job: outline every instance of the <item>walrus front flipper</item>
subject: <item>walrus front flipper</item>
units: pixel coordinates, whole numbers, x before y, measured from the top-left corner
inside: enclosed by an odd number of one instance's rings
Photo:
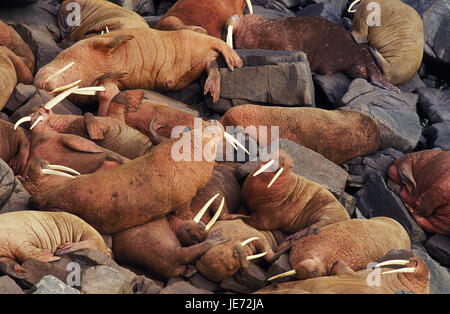
[[[336,275],[347,274],[351,274],[355,273],[347,264],[339,260],[338,260],[334,262],[330,270],[329,275]]]
[[[92,140],[99,140],[104,139],[104,134],[98,122],[98,121],[93,114],[88,112],[84,116],[85,125],[88,132],[89,136]]]
[[[378,66],[381,70],[384,75],[386,75],[388,71],[389,67],[389,64],[379,51],[377,49],[370,46],[369,47],[370,51],[372,54]]]
[[[7,275],[13,278],[20,279],[25,279],[27,278],[26,274],[26,270],[22,267],[14,260],[6,257],[2,257],[1,259],[0,257],[0,273]]]
[[[99,250],[99,249],[94,240],[84,240],[86,241],[76,242],[72,242],[63,244],[58,247],[54,254],[59,256],[62,255],[81,250],[88,249],[92,249]]]
[[[154,146],[158,145],[164,141],[168,139],[168,138],[165,137],[160,135],[157,133],[157,129],[161,128],[163,125],[158,124],[158,119],[154,118],[151,122],[149,126],[149,137]]]
[[[220,93],[220,75],[218,65],[216,61],[217,60],[212,60],[206,64],[206,66],[205,70],[207,74],[207,77],[204,88],[204,94],[205,96],[208,92],[210,93],[212,98],[213,98],[213,103],[216,103],[218,101]]]
[[[61,138],[62,143],[68,148],[74,151],[82,152],[87,153],[103,153],[104,151],[98,146],[93,142],[90,141],[86,139],[75,135],[69,134],[64,134]]]

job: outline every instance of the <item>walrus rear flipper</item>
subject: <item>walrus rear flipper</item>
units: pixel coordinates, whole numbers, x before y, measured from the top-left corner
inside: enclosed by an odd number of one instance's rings
[[[20,279],[26,279],[27,277],[25,269],[20,266],[15,260],[9,258],[3,257],[1,258],[0,259],[0,273],[7,275],[13,278]]]

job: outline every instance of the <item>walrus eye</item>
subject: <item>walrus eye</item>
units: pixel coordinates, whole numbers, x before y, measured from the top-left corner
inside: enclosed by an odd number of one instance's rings
[[[233,258],[237,259],[238,258],[238,254],[235,250],[232,255],[233,257]]]

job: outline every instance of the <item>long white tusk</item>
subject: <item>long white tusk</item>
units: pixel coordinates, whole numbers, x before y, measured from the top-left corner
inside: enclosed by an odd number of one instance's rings
[[[241,245],[242,247],[253,241],[258,240],[260,239],[257,237],[252,237],[248,239],[242,242],[241,241]]]
[[[77,86],[75,86],[59,94],[48,102],[44,107],[45,109],[50,110],[60,102],[66,98],[68,96],[75,90],[79,87]]]
[[[256,176],[263,172],[271,166],[275,161],[273,158],[272,160],[271,160],[266,164],[262,166],[259,170],[255,172],[253,176],[255,177]]]
[[[409,261],[407,260],[389,260],[377,264],[375,267],[380,267],[390,265],[405,265],[409,263]]]
[[[53,74],[48,77],[45,81],[45,82],[49,82],[50,81],[61,74],[62,73],[68,69],[75,64],[75,62],[71,62],[71,63],[67,65]]]
[[[354,5],[360,2],[360,0],[355,0],[349,7],[347,11],[349,13],[353,13],[357,11],[355,10],[351,10]]]
[[[267,253],[268,252],[264,252],[259,254],[248,256],[247,255],[247,259],[248,261],[259,258],[266,255]]]
[[[285,277],[297,274],[295,270],[290,270],[290,271],[274,276],[268,279],[268,281],[272,281],[272,280]]]
[[[48,165],[50,169],[56,170],[60,170],[75,174],[76,175],[82,175],[77,171],[68,167],[63,166],[59,165]]]
[[[415,271],[415,267],[404,267],[406,268],[397,269],[383,272],[380,274],[384,274],[401,273],[413,273]]]
[[[104,91],[107,89],[103,86],[95,86],[91,87],[79,88],[72,92],[75,94],[84,95],[94,95],[99,91]]]
[[[33,124],[30,128],[31,131],[37,124],[43,120],[43,116],[39,116],[38,118]]]
[[[28,122],[32,120],[31,116],[28,116],[24,117],[18,120],[14,126],[14,130],[16,130],[20,124],[25,123],[23,122]]]
[[[103,29],[101,32],[101,35],[105,34],[104,33]]]
[[[53,175],[57,175],[71,178],[75,178],[75,177],[71,175],[66,173],[53,170],[49,169],[42,169],[42,173],[45,174]]]
[[[233,27],[232,25],[228,25],[227,31],[226,42],[233,50]]]
[[[87,95],[92,96],[96,94],[96,91],[90,91],[86,90],[86,91],[75,90],[74,92],[73,90],[73,94],[83,95]]]
[[[224,206],[225,198],[223,197],[219,207],[218,209],[212,218],[206,226],[205,229],[207,232],[210,229],[217,220],[222,211],[222,210]]]
[[[106,33],[109,33],[109,30],[107,26],[105,26],[106,30]]]
[[[66,90],[71,88],[72,87],[76,86],[77,84],[81,82],[81,80],[77,80],[79,81],[76,81],[72,83],[56,88],[50,93],[54,93]]]
[[[281,174],[283,172],[284,168],[282,168],[284,167],[280,168],[269,184],[268,187],[269,189],[271,186]]]
[[[208,208],[212,203],[220,194],[218,193],[210,199],[199,211],[195,217],[193,219],[196,223],[200,223],[199,222],[201,218],[204,214]]]
[[[246,148],[236,139],[231,135],[225,132],[224,131],[224,135],[225,139],[231,143],[233,143],[240,147],[242,149],[249,155],[251,155],[250,154]]]
[[[250,15],[251,14],[253,14],[253,9],[252,4],[250,0],[246,0],[247,7],[248,7]]]

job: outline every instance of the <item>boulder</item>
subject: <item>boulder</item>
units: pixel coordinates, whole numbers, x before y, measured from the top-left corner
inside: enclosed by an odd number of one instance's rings
[[[253,10],[255,15],[259,15],[268,18],[279,18],[292,17],[296,15],[293,12],[277,1],[275,0],[257,0],[252,2]]]
[[[348,90],[349,86],[352,81],[344,74],[339,72],[333,74],[329,76],[326,75],[314,74],[313,77],[317,92],[323,93],[328,103],[332,105],[330,109],[334,109],[340,106],[342,98]]]
[[[169,285],[169,284],[159,293],[162,294],[214,294],[210,291],[206,290],[197,288],[189,283],[183,280],[180,280]]]
[[[442,265],[450,267],[450,237],[438,234],[434,234],[436,235],[431,236],[424,245],[430,255]]]
[[[34,294],[80,294],[80,291],[67,285],[63,282],[55,277],[51,275],[46,275],[34,286],[30,289],[29,293]]]
[[[125,277],[121,272],[111,267],[104,265],[100,265],[98,266],[91,267],[82,272],[81,281],[81,291],[86,294],[130,294],[133,292],[130,284]]]
[[[296,16],[312,16],[324,18],[340,26],[340,27],[344,27],[341,16],[342,11],[338,9],[344,1],[328,1],[330,2],[325,2],[312,4],[305,7],[296,13]]]
[[[448,35],[450,32],[450,7],[447,0],[436,0],[428,9],[423,12],[422,17],[424,28],[424,35],[426,46],[425,55],[444,63],[450,63],[450,42],[448,39]]]
[[[153,0],[108,0],[120,6],[133,11],[137,13],[142,16],[146,15],[149,16],[155,15],[156,12]]]
[[[0,276],[0,294],[24,294],[23,290],[20,287],[13,279],[8,276],[4,275],[6,276]]]
[[[450,121],[450,90],[439,90],[435,88],[420,88],[416,91],[419,98],[418,105],[419,109],[423,112],[428,119],[431,125],[432,124],[446,121]]]
[[[21,210],[27,210],[29,205],[30,194],[26,190],[18,179],[15,177],[13,172],[9,166],[4,160],[0,159],[0,214],[3,213]]]
[[[432,125],[429,131],[428,141],[431,148],[436,148],[444,150],[450,150],[450,121],[446,121],[444,122],[436,123]]]

